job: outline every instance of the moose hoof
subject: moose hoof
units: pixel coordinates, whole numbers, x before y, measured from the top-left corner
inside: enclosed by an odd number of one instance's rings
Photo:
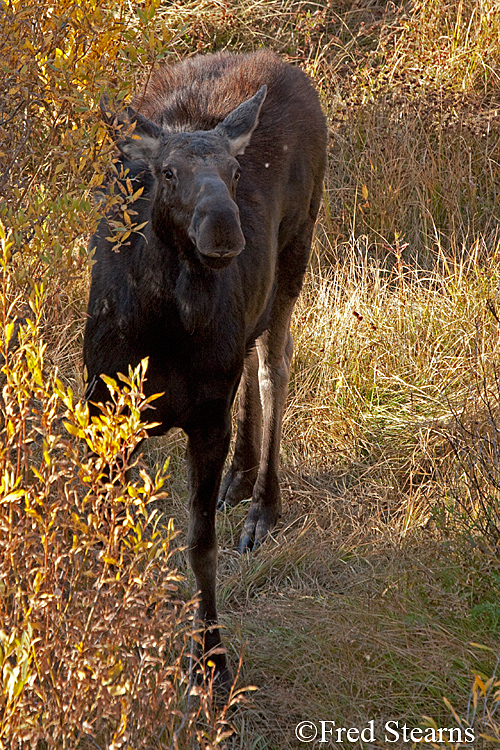
[[[221,510],[227,507],[234,507],[244,500],[252,497],[252,494],[256,476],[255,472],[235,470],[231,467],[225,476],[222,483],[218,499],[218,509]]]
[[[230,669],[227,666],[222,669],[215,672],[213,679],[213,694],[217,705],[221,706],[227,704],[234,682],[234,678]]]
[[[217,706],[222,706],[227,704],[234,682],[233,674],[227,665],[223,666],[214,666],[210,662],[203,668],[201,667],[197,673],[196,682],[202,686],[208,693],[212,695],[214,701]]]
[[[261,509],[252,505],[244,525],[237,548],[240,554],[257,549],[264,541],[269,533],[274,527],[280,515],[279,510],[272,508]]]

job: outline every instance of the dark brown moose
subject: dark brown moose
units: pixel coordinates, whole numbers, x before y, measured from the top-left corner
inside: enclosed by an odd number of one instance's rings
[[[292,310],[302,285],[321,196],[326,157],[326,125],[317,96],[306,75],[271,53],[263,51],[252,54],[199,56],[159,69],[130,107],[114,117],[103,103],[103,115],[116,137],[122,165],[135,190],[143,186],[143,193],[133,204],[135,224],[148,223],[116,251],[106,217],[91,240],[95,253],[84,345],[84,359],[89,379],[87,398],[92,402],[106,402],[107,389],[99,375],[124,372],[149,356],[147,394],[161,393],[150,420],[161,423],[151,434],[163,434],[176,425],[187,433],[190,500],[189,556],[201,597],[199,615],[206,624],[204,654],[211,652],[219,682],[228,684],[230,677],[217,626],[215,505],[231,506],[252,497],[238,547],[241,552],[257,547],[277,522],[281,509],[278,468],[281,425],[293,347],[289,327]],[[230,441],[230,410],[239,385],[238,431],[232,464],[221,485],[221,476]]]

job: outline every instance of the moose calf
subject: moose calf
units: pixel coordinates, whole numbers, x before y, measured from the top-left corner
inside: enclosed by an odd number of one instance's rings
[[[289,328],[292,311],[302,285],[321,196],[326,159],[326,125],[317,96],[307,76],[272,53],[263,51],[251,54],[219,54],[195,57],[157,71],[131,105],[114,117],[103,104],[103,116],[114,133],[125,175],[142,193],[133,204],[135,225],[146,224],[115,251],[107,218],[103,218],[90,244],[95,253],[84,345],[84,359],[89,379],[87,397],[91,403],[106,401],[107,390],[100,374],[115,375],[149,356],[146,394],[164,393],[155,403],[152,421],[160,423],[151,434],[163,434],[176,425],[188,435],[190,524],[188,536],[189,556],[200,593],[199,615],[205,622],[204,654],[211,652],[218,679],[224,685],[231,680],[217,626],[215,513],[217,504],[231,506],[252,497],[239,543],[240,552],[258,546],[277,522],[281,509],[278,468],[281,425],[293,347]],[[221,476],[230,441],[230,411],[239,386],[238,430],[232,464],[221,485]]]

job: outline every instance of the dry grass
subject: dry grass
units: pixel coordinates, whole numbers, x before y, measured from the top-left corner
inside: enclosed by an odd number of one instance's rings
[[[427,2],[400,6],[358,3],[340,11],[319,6],[297,19],[297,34],[304,31],[302,61],[320,87],[332,124],[331,167],[311,270],[295,312],[293,330],[296,347],[282,445],[285,515],[273,539],[253,557],[239,559],[233,550],[246,509],[242,506],[219,518],[221,611],[233,654],[245,651],[243,679],[261,688],[241,725],[240,747],[295,748],[294,725],[304,719],[332,718],[345,726],[359,726],[368,720],[404,719],[415,725],[430,714],[443,726],[451,719],[443,695],[465,716],[471,670],[487,673],[492,668],[488,653],[470,646],[471,640],[495,647],[498,635],[498,559],[462,530],[471,517],[456,500],[468,485],[449,443],[473,420],[477,435],[490,417],[478,386],[478,370],[491,382],[498,353],[498,117],[498,12],[493,4]],[[175,517],[185,526],[184,489],[175,478],[172,488]],[[182,445],[165,448],[173,454],[172,475],[177,476]],[[317,41],[316,53],[306,51],[305,38]],[[280,35],[273,45],[282,52]]]
[[[284,517],[272,540],[255,555],[241,559],[233,552],[246,511],[245,504],[219,517],[220,557],[220,608],[234,660],[244,648],[243,680],[260,688],[244,726],[244,737],[262,737],[260,748],[295,748],[294,727],[301,719],[326,717],[358,727],[370,720],[404,719],[416,726],[428,714],[445,724],[448,714],[441,696],[446,695],[459,710],[465,710],[471,670],[487,671],[488,655],[469,646],[472,640],[494,647],[498,631],[497,591],[500,563],[458,529],[460,512],[451,495],[454,460],[448,439],[458,431],[461,408],[474,395],[476,431],[482,408],[476,386],[479,362],[491,373],[498,349],[498,327],[486,304],[485,289],[476,258],[421,273],[405,266],[402,277],[363,252],[363,240],[344,248],[335,267],[326,270],[317,263],[310,272],[294,316],[295,358],[284,428],[282,485],[285,502]],[[179,481],[184,443],[180,434],[169,444],[158,440],[158,449],[172,456],[170,489],[177,526],[186,528],[185,487]],[[492,263],[486,280],[491,291],[500,269]]]

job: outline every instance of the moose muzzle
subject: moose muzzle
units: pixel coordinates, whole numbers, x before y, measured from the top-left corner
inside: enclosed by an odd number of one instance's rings
[[[230,197],[227,190],[223,191],[219,190],[214,194],[204,197],[197,205],[188,231],[190,239],[193,241],[201,255],[213,259],[223,259],[228,260],[240,254],[245,246],[245,240],[241,228],[238,206]]]

